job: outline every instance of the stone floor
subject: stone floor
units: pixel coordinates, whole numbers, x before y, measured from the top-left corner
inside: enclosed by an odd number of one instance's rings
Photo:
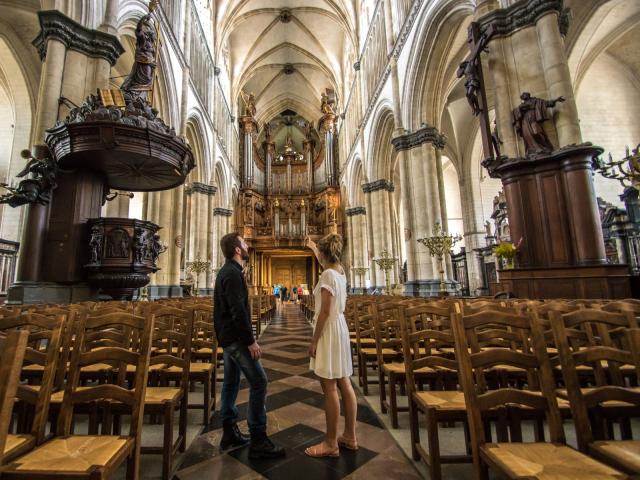
[[[297,305],[289,304],[279,307],[278,313],[259,340],[263,350],[263,365],[269,378],[269,387],[267,403],[269,433],[272,439],[286,448],[287,454],[285,459],[250,461],[247,448],[221,453],[218,447],[221,435],[221,421],[216,412],[209,423],[195,438],[181,459],[174,480],[235,479],[332,479],[418,479],[424,477],[424,471],[416,469],[415,463],[409,460],[365,398],[358,393],[359,405],[357,431],[361,449],[355,452],[343,450],[338,459],[313,459],[304,455],[304,449],[322,438],[324,429],[323,396],[318,382],[308,368],[307,348],[312,330],[301,314]],[[244,382],[238,398],[241,429],[246,430],[246,405],[248,398],[248,390]],[[149,478],[145,466],[149,463],[143,458],[143,478]]]

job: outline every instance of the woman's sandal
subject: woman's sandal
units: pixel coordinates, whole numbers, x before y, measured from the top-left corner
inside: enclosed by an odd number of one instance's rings
[[[309,456],[314,458],[331,457],[339,457],[339,446],[334,450],[329,450],[324,442],[319,444],[309,447],[305,450],[305,454]]]
[[[358,445],[357,441],[353,440],[348,440],[343,437],[339,437],[337,441],[338,441],[338,443],[339,447],[343,447],[350,450],[358,450]]]

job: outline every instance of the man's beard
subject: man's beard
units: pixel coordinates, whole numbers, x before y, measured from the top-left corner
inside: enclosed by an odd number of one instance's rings
[[[249,252],[241,247],[240,249],[241,251],[241,259],[246,262],[247,261],[251,258],[250,257]]]

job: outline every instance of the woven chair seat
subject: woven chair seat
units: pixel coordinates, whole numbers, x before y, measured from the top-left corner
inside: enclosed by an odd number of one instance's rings
[[[601,460],[617,465],[630,472],[640,473],[640,440],[620,440],[618,441],[598,441],[594,442],[589,445],[592,453]]]
[[[481,447],[480,453],[488,463],[496,465],[511,478],[542,479],[556,478],[582,480],[596,479],[601,480],[627,478],[615,470],[565,445],[556,445],[549,443],[499,443],[497,444],[487,444]]]
[[[19,472],[27,471],[35,473],[33,475],[50,473],[54,479],[55,475],[62,476],[89,472],[96,467],[106,467],[113,463],[114,458],[126,456],[133,449],[134,443],[132,438],[116,436],[71,436],[66,438],[55,438],[38,447],[15,461],[14,468]]]

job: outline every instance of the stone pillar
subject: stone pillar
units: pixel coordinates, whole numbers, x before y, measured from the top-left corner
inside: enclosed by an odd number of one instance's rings
[[[370,212],[371,218],[371,234],[372,244],[371,253],[374,259],[379,257],[384,249],[388,251],[390,256],[394,255],[393,241],[389,221],[391,212],[390,207],[389,194],[394,191],[394,186],[392,182],[384,179],[362,185],[363,191],[367,196],[368,205],[366,210]],[[372,260],[371,267],[373,287],[382,288],[386,286],[385,273]],[[392,284],[397,282],[395,270],[389,271],[389,282]]]
[[[403,199],[405,223],[406,223],[405,240],[407,256],[407,281],[405,287],[405,294],[425,296],[437,295],[439,286],[437,261],[430,254],[427,248],[418,243],[418,239],[431,236],[434,225],[439,221],[446,228],[446,205],[444,200],[444,187],[441,164],[440,151],[445,145],[445,137],[433,127],[424,125],[421,129],[395,137],[392,141],[394,148],[400,157],[400,172],[403,184]],[[449,287],[454,291],[452,283],[448,282]]]
[[[353,267],[370,267],[368,256],[368,245],[366,231],[366,211],[365,207],[353,207],[345,211],[350,227],[350,232],[351,256]],[[366,288],[366,283],[365,281],[366,275],[362,276],[354,274],[353,277],[354,279],[352,284],[354,288]]]

